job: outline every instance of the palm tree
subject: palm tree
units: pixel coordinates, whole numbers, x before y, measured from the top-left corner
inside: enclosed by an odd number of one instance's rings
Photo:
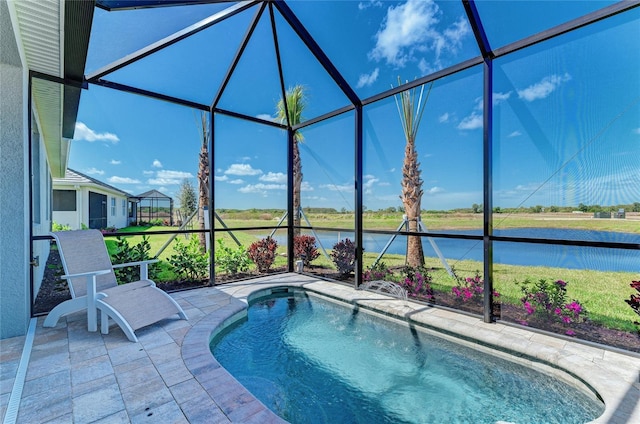
[[[205,213],[204,209],[209,203],[209,177],[210,173],[209,168],[209,160],[208,149],[210,138],[210,132],[206,112],[201,112],[201,140],[202,138],[201,148],[199,156],[199,164],[197,177],[199,184],[198,217],[198,229],[205,230]],[[202,251],[206,251],[206,234],[202,231],[199,235],[200,244]]]
[[[420,219],[421,210],[422,186],[423,182],[415,142],[419,126],[433,83],[431,83],[423,103],[424,85],[420,89],[419,97],[416,88],[401,92],[395,98],[406,141],[403,165],[402,193],[400,197],[404,207],[410,232],[419,232],[418,223]],[[407,265],[418,268],[424,266],[424,255],[422,245],[422,238],[418,236],[407,236]],[[400,77],[397,85],[401,84]]]
[[[292,127],[302,122],[302,113],[306,105],[306,98],[304,92],[304,88],[301,84],[289,88],[285,94],[286,102],[286,109],[283,99],[279,100],[276,106],[276,110],[277,118],[281,123]],[[294,235],[299,235],[300,218],[301,196],[301,185],[303,177],[301,161],[298,143],[303,141],[304,138],[300,132],[296,131],[293,136],[294,140],[293,147],[293,199],[294,221]]]

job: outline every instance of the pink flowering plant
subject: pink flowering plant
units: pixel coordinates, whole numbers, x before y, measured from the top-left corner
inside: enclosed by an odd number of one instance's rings
[[[484,282],[478,271],[476,271],[475,276],[463,278],[455,275],[459,285],[452,287],[452,292],[455,297],[465,302],[473,300],[482,300],[484,291]],[[500,297],[500,293],[494,290],[493,293],[494,298]]]
[[[407,266],[402,273],[406,276],[399,283],[407,292],[408,296],[419,299],[434,302],[435,298],[434,292],[431,286],[432,278],[426,269],[418,269]]]
[[[367,282],[371,281],[382,280],[388,280],[393,278],[393,272],[388,268],[384,262],[380,261],[367,269],[363,273],[363,281]]]
[[[636,314],[640,315],[640,281],[632,281],[630,287],[636,290],[639,294],[631,294],[629,299],[624,301],[629,304],[630,307],[634,310]],[[634,323],[638,328],[638,333],[640,334],[640,321],[634,321]]]
[[[544,322],[557,322],[567,326],[573,323],[584,321],[586,318],[587,312],[584,306],[577,300],[567,300],[567,291],[566,287],[568,283],[562,280],[557,280],[552,282],[542,279],[534,283],[527,279],[524,282],[518,283],[521,287],[523,296],[520,300],[527,314],[527,317]],[[572,330],[567,330],[566,335],[576,335]]]

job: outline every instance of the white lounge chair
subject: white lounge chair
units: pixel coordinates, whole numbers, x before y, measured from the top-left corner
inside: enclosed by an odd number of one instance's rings
[[[188,319],[185,313],[175,300],[166,293],[156,287],[155,283],[148,279],[148,264],[158,261],[154,260],[112,265],[102,234],[97,230],[77,230],[52,233],[56,241],[65,273],[62,277],[67,280],[72,298],[56,306],[48,315],[44,322],[44,327],[54,327],[60,318],[68,314],[87,309],[88,331],[97,331],[97,310],[101,310],[101,333],[108,334],[110,318],[118,324],[130,341],[137,342],[136,330],[177,314],[183,319]],[[140,266],[140,281],[118,285],[113,269],[127,266]]]

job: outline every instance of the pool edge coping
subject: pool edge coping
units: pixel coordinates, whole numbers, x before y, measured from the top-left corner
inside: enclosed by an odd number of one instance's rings
[[[468,342],[474,342],[489,349],[495,348],[504,353],[521,357],[533,363],[539,362],[574,378],[596,391],[605,404],[605,412],[591,423],[640,422],[640,360],[632,356],[587,345],[498,323],[486,324],[479,318],[408,301],[396,299],[376,293],[360,291],[344,285],[301,274],[288,273],[264,277],[248,282],[229,283],[216,288],[230,297],[230,303],[205,316],[192,327],[186,335],[182,347],[182,357],[189,370],[233,422],[287,423],[258,400],[218,363],[209,348],[209,343],[215,334],[245,315],[250,300],[256,293],[276,287],[291,287],[307,289],[312,292],[366,308],[402,321],[411,320],[426,326],[428,330],[449,334]]]

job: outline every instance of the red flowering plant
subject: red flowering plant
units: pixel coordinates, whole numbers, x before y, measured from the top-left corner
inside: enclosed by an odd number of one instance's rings
[[[523,282],[515,284],[521,285],[523,296],[520,300],[527,313],[527,320],[521,323],[527,325],[530,319],[550,323],[555,322],[568,326],[573,323],[584,321],[586,318],[587,312],[584,306],[579,301],[575,300],[568,301],[566,287],[568,283],[562,280],[557,280],[552,282],[542,279],[535,283],[527,279]],[[576,335],[573,330],[567,328],[566,335]]]
[[[636,290],[639,294],[631,294],[629,299],[625,300],[635,312],[636,314],[640,315],[640,285],[640,281],[632,281],[630,287]],[[638,333],[640,334],[640,321],[634,321],[634,323],[638,328]]]
[[[294,258],[303,260],[304,266],[309,266],[312,261],[318,258],[320,254],[317,249],[316,245],[316,241],[315,237],[307,235],[299,235],[294,237]]]
[[[269,237],[253,242],[250,246],[247,253],[248,253],[249,257],[256,265],[259,272],[264,273],[268,272],[269,269],[275,260],[277,247],[278,247],[277,241],[270,237]]]

